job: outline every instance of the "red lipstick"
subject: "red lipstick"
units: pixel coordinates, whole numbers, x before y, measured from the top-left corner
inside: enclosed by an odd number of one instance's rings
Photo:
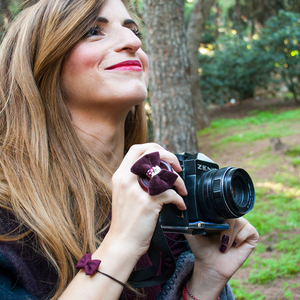
[[[111,70],[128,71],[142,71],[142,67],[141,63],[137,60],[129,60],[111,66],[105,69],[106,70]]]

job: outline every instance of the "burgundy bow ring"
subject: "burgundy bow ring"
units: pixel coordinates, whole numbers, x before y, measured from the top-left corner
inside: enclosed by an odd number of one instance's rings
[[[131,172],[139,176],[139,182],[142,187],[147,191],[149,195],[154,196],[159,194],[171,188],[174,184],[178,176],[178,175],[173,172],[169,164],[161,160],[160,157],[159,152],[154,152],[146,155],[140,158],[131,168]]]

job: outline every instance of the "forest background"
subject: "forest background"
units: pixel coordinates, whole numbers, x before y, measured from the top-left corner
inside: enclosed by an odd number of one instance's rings
[[[132,0],[133,9],[140,18],[141,30],[144,36],[143,45],[148,54],[150,63],[149,96],[146,103],[149,125],[149,138],[163,145],[173,152],[189,151],[195,152],[200,150],[222,166],[235,165],[246,169],[254,180],[256,194],[256,208],[246,216],[256,227],[261,235],[258,247],[230,282],[237,299],[273,299],[300,299],[300,219],[300,145],[299,127],[300,121],[300,0]],[[22,8],[24,0],[1,0],[0,31],[1,36],[13,18]]]

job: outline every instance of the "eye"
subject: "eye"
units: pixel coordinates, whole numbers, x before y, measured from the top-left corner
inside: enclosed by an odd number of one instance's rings
[[[140,28],[131,28],[132,32],[140,39],[142,40],[143,38],[142,34],[139,29]]]
[[[103,32],[103,28],[96,26],[91,28],[90,28],[86,34],[85,33],[84,37],[88,37],[95,36],[103,35],[102,30]]]

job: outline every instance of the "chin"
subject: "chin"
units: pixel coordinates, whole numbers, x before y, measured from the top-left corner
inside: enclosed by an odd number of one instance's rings
[[[147,96],[147,89],[144,85],[143,87],[138,86],[140,87],[133,88],[129,91],[128,95],[128,99],[134,102],[135,104],[133,105],[136,105],[141,103],[146,100]]]

